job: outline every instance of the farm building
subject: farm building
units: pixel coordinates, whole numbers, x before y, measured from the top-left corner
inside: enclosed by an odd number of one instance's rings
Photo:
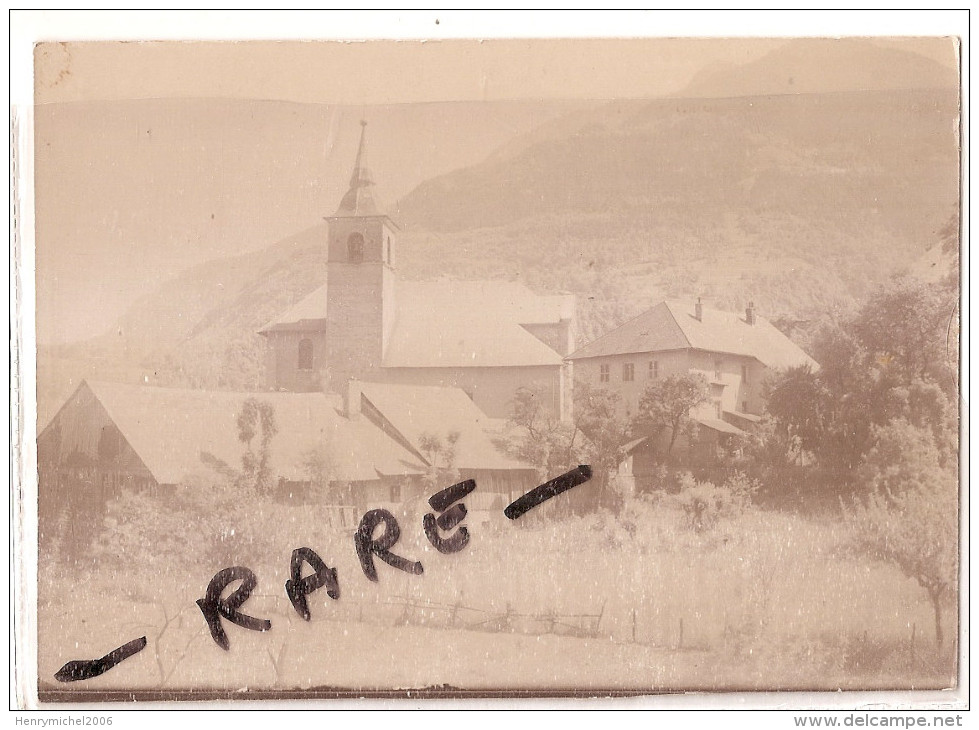
[[[401,281],[396,276],[398,227],[383,211],[374,198],[374,179],[363,163],[364,131],[348,189],[335,213],[327,219],[327,282],[260,330],[268,342],[267,387],[277,391],[318,391],[326,389],[342,393],[350,379],[410,385],[454,387],[462,389],[482,411],[494,417],[507,417],[513,394],[521,387],[532,387],[544,394],[548,409],[555,415],[568,415],[570,383],[569,365],[562,359],[574,349],[574,296],[565,294],[537,295],[520,283],[500,281]]]
[[[696,441],[683,443],[681,447],[699,461],[705,460],[730,438],[745,435],[765,412],[763,383],[769,374],[781,369],[803,365],[818,368],[816,362],[769,322],[757,314],[750,303],[743,314],[707,308],[699,300],[695,303],[665,301],[577,350],[566,359],[574,363],[575,378],[597,387],[613,390],[621,396],[624,415],[636,415],[644,389],[658,380],[677,374],[702,374],[709,385],[709,401],[691,411],[690,417],[698,425]],[[657,437],[641,439],[629,444],[626,468],[638,477],[647,472],[664,448],[663,433]]]
[[[269,465],[279,498],[300,497],[314,479],[327,479],[337,496],[335,502],[321,507],[335,524],[354,529],[363,510],[396,504],[413,494],[424,496],[423,477],[431,472],[431,454],[426,456],[423,436],[457,433],[455,465],[462,478],[477,477],[478,490],[471,508],[502,508],[514,493],[534,486],[533,469],[498,453],[483,430],[486,418],[463,392],[453,389],[366,385],[355,400],[356,406],[345,411],[339,399],[322,393],[244,393],[170,389],[86,381],[82,383],[38,437],[39,513],[42,532],[60,535],[78,545],[99,528],[107,501],[125,489],[164,489],[197,476],[239,470],[247,446],[239,437],[238,419],[247,401],[269,406],[276,427],[269,443]],[[252,441],[255,448],[263,435],[259,426]]]
[[[427,464],[435,464],[441,467],[449,466],[446,455],[433,453],[432,442],[437,441],[437,446],[452,450],[451,467],[458,472],[460,479],[474,479],[479,487],[467,503],[473,509],[499,510],[536,485],[536,476],[533,468],[502,453],[492,441],[497,419],[490,419],[459,389],[451,388],[386,384],[351,381],[349,403],[359,402],[360,414],[408,449]]]

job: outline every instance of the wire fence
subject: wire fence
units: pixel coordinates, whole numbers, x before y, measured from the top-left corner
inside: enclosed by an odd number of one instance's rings
[[[509,603],[502,607],[477,607],[460,602],[446,602],[411,596],[393,596],[382,600],[362,600],[347,598],[330,606],[330,619],[337,621],[345,621],[388,626],[412,626],[496,633],[503,632],[522,633],[532,635],[549,634],[584,637],[602,636],[605,602],[593,613],[563,613],[552,611],[537,613],[525,613],[517,610]]]

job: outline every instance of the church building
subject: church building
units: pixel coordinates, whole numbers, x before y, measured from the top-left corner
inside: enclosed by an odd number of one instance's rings
[[[518,282],[444,280],[407,282],[396,278],[398,226],[375,201],[373,177],[364,164],[366,122],[362,122],[361,138],[349,186],[335,213],[327,218],[327,282],[260,330],[268,342],[267,385],[270,390],[308,392],[327,390],[345,395],[350,380],[396,384],[461,388],[490,418],[507,418],[514,393],[523,386],[540,392],[550,413],[566,417],[570,405],[571,365],[563,359],[575,349],[574,296],[569,294],[537,295]]]

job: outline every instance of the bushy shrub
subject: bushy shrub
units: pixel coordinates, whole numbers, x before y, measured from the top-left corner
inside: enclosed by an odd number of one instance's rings
[[[102,526],[89,551],[94,569],[111,571],[119,580],[119,585],[129,585],[137,594],[146,590],[159,591],[152,584],[207,580],[220,568],[243,565],[258,573],[287,562],[292,539],[310,540],[323,532],[319,516],[309,505],[283,503],[260,491],[256,485],[246,486],[214,474],[200,473],[177,485],[136,491],[127,490],[108,503]]]
[[[751,503],[751,496],[759,489],[756,481],[748,479],[743,473],[737,472],[722,485],[717,486],[710,482],[696,482],[689,473],[680,478],[680,492],[674,499],[682,511],[689,527],[699,534],[712,530],[720,520],[740,516]]]

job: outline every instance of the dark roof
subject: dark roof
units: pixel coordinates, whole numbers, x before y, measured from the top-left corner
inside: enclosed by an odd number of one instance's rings
[[[747,422],[751,424],[755,424],[759,423],[763,420],[761,416],[737,411],[732,411],[724,410],[724,415]]]
[[[702,426],[721,433],[731,435],[747,435],[744,431],[729,423],[720,419],[702,418],[693,418],[695,422]]]
[[[372,175],[367,168],[356,168],[350,183],[350,187],[343,197],[334,216],[341,217],[350,216],[365,217],[382,215],[381,210],[374,197],[374,183]]]
[[[673,301],[665,301],[586,345],[567,357],[571,360],[635,353],[649,353],[689,348],[752,357],[769,367],[782,368],[806,364],[819,367],[810,357],[768,321],[756,315],[754,324],[750,324],[739,314],[703,307],[701,320],[695,317],[695,304]]]
[[[364,155],[366,143],[366,121],[361,121],[362,131],[348,190],[342,198],[334,217],[367,217],[384,215],[380,206],[374,198],[374,188],[375,184],[372,173],[364,164]]]
[[[483,280],[476,281],[440,280],[427,282],[397,281],[395,285],[395,322],[384,356],[383,367],[469,367],[539,365],[553,366],[562,364],[561,355],[529,332],[523,325],[557,323],[573,317],[574,297],[566,294],[538,295],[519,282]],[[314,291],[278,318],[264,327],[261,332],[286,329],[325,327],[328,284]]]

